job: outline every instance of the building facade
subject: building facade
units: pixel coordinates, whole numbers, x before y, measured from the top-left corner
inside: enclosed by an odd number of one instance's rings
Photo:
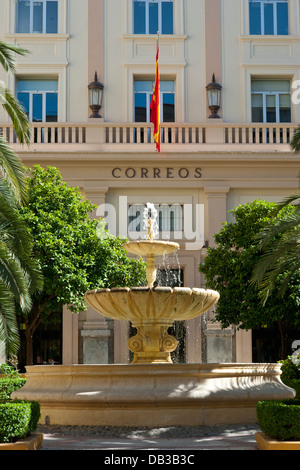
[[[298,189],[299,156],[290,151],[289,141],[300,119],[297,91],[300,81],[300,0],[41,0],[0,0],[0,40],[25,47],[32,53],[18,58],[15,77],[0,71],[0,77],[24,105],[32,122],[31,143],[29,148],[22,147],[14,141],[13,129],[6,115],[0,110],[0,129],[26,165],[56,166],[70,185],[79,187],[87,198],[98,206],[95,217],[108,216],[109,227],[113,233],[134,238],[143,236],[140,215],[146,202],[152,202],[159,207],[160,236],[177,240],[181,246],[176,260],[170,260],[172,270],[180,270],[183,285],[191,287],[206,286],[198,268],[205,256],[207,246],[214,246],[214,235],[231,216],[229,211],[238,205],[260,199],[277,202]],[[79,315],[72,315],[65,306],[63,311],[62,336],[62,359],[63,364],[82,363],[122,363],[128,361],[128,323],[109,321],[89,309]],[[210,312],[203,317],[187,322],[184,358],[185,362],[250,362],[255,359],[252,332],[240,331],[233,327],[223,330],[214,320],[214,313]],[[155,151],[152,126],[149,122],[152,85],[154,80],[157,31],[159,31],[162,139],[160,154]],[[88,85],[94,81],[95,73],[104,87],[99,118],[91,117]],[[210,109],[207,86],[212,82],[222,86],[219,107]],[[215,110],[219,117],[210,117]]]

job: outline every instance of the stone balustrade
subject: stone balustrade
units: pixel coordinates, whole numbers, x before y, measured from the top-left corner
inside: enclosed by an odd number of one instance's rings
[[[283,144],[289,144],[298,125],[292,124],[232,123],[217,122],[219,123],[161,123],[161,143],[172,145],[191,145],[200,148],[211,145],[243,145],[241,146],[267,144],[279,146]],[[153,125],[149,123],[129,123],[93,122],[89,121],[84,123],[32,123],[30,139],[30,144],[101,144],[118,145],[126,151],[126,144],[137,144],[146,146],[154,143],[153,132]],[[13,125],[0,123],[0,134],[11,144],[17,144]]]

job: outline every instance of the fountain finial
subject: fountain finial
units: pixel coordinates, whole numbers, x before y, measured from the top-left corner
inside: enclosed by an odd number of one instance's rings
[[[143,216],[144,222],[144,227],[147,231],[146,238],[147,240],[154,241],[155,238],[158,233],[157,218],[157,211],[154,205],[154,204],[148,202],[144,210]]]

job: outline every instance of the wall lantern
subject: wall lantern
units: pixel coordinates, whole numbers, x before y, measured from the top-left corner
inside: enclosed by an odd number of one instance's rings
[[[217,113],[220,107],[220,103],[221,93],[222,86],[215,81],[215,75],[213,74],[212,78],[212,82],[206,87],[207,91],[208,101],[208,106],[212,114],[208,117],[211,118],[218,118],[220,117]]]
[[[100,114],[99,116],[99,111],[101,107],[104,85],[102,84],[98,81],[97,72],[95,72],[94,82],[92,82],[88,85],[89,93],[90,107],[93,112],[93,114],[89,117],[94,118],[101,118]]]

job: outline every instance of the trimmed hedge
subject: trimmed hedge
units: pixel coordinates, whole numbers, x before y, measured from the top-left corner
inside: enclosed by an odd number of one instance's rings
[[[39,402],[33,401],[27,401],[15,400],[4,403],[0,403],[0,442],[4,443],[7,442],[12,442],[24,438],[36,429],[40,416],[40,406]]]
[[[286,379],[281,381],[287,386],[295,390],[296,396],[295,394],[294,400],[296,401],[300,400],[300,380],[298,379]]]
[[[21,376],[18,370],[17,370],[12,366],[8,364],[4,363],[5,364],[0,364],[0,402],[10,400],[11,394],[25,385],[27,378]]]
[[[12,393],[17,390],[21,388],[25,385],[27,379],[25,378],[20,377],[12,378],[1,378],[0,376],[0,402],[9,400]]]
[[[259,401],[257,404],[257,412],[258,424],[263,432],[270,437],[280,441],[295,440],[300,440],[300,400],[294,400],[277,401],[276,400],[264,401]]]
[[[300,355],[296,355],[298,356],[288,356],[287,359],[279,361],[281,365],[281,380],[283,381],[291,379],[295,379],[300,381]]]
[[[288,356],[287,359],[279,361],[281,365],[281,381],[286,385],[291,388],[295,390],[296,394],[294,400],[300,400],[300,355],[295,356]]]

